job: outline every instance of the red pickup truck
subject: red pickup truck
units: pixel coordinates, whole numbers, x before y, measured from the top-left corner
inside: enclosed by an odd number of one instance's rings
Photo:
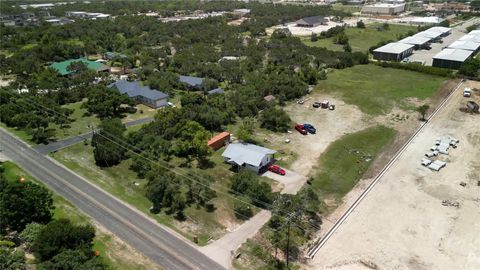
[[[304,135],[307,135],[308,133],[306,129],[305,129],[303,125],[299,124],[296,124],[294,128],[300,133]]]

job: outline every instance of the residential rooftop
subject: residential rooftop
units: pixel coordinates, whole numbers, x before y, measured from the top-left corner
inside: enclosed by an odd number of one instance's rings
[[[143,86],[137,81],[132,81],[132,82],[124,80],[119,80],[109,85],[110,89],[114,87],[122,94],[126,94],[130,97],[142,96],[152,100],[156,100],[161,99],[168,97],[168,95],[162,92],[155,89],[152,89],[148,86]]]
[[[100,71],[109,70],[109,67],[101,63],[93,61],[91,61],[85,58],[79,58],[77,59],[72,59],[60,62],[55,62],[50,65],[50,67],[56,70],[62,75],[66,75],[71,73],[71,71],[67,70],[68,66],[74,62],[80,62],[86,65],[88,69],[96,71]]]
[[[199,86],[203,83],[204,79],[204,78],[189,76],[184,76],[182,75],[178,77],[180,82],[188,84],[190,86],[195,87]]]
[[[226,150],[222,153],[222,157],[228,158],[235,163],[240,165],[245,164],[249,164],[255,166],[259,166],[261,163],[265,155],[269,155],[277,153],[276,151],[263,147],[251,144],[245,143],[235,143],[233,144],[229,144]]]

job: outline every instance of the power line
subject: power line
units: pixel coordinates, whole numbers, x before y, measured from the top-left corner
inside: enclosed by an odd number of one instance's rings
[[[138,153],[136,151],[142,152],[143,150],[127,142],[125,144],[131,147],[137,151],[128,148],[124,145],[97,132],[95,134],[105,138],[110,141],[140,157],[154,164],[158,164],[159,166],[176,174],[180,176],[188,179],[193,181],[214,191],[221,193],[234,199],[245,204],[247,204],[259,209],[261,208],[249,202],[242,200],[236,196],[232,196],[229,192],[238,195],[244,195],[231,189],[227,189],[224,191],[216,190],[209,186],[193,178],[187,174],[179,172],[177,171],[183,171],[182,169],[178,168],[175,170],[165,165],[160,164],[161,160],[153,160]],[[69,120],[67,116],[49,108],[39,104],[36,104],[33,99],[26,98],[32,102],[27,104],[48,110]],[[260,204],[267,206],[271,209],[273,209],[273,204],[271,204],[252,198],[252,200]],[[309,222],[309,226],[317,230],[321,229],[310,221]],[[114,135],[110,133],[103,130],[103,132],[107,134],[116,139],[121,140],[121,139]],[[277,209],[280,213],[286,216],[291,214],[280,209]],[[296,223],[294,223],[298,228],[305,232],[305,229]],[[280,215],[278,216],[286,221],[286,218]],[[202,177],[200,178],[207,180]],[[195,176],[199,178],[199,176]]]

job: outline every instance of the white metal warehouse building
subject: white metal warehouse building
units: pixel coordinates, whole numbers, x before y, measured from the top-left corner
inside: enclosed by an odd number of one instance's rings
[[[373,51],[373,58],[377,60],[388,61],[400,61],[406,57],[412,54],[412,53],[414,49],[415,45],[396,42],[392,43],[390,43],[378,48]]]
[[[472,56],[474,52],[469,50],[458,49],[446,48],[433,57],[433,62],[432,66],[437,67],[454,69],[458,69],[468,58]]]
[[[431,39],[427,37],[419,36],[410,36],[398,41],[398,43],[409,44],[416,46],[413,48],[416,50],[423,48],[426,45],[430,43]]]
[[[463,40],[457,40],[448,46],[448,48],[456,49],[460,49],[472,51],[473,51],[475,55],[480,49],[480,43],[474,42],[475,41]]]

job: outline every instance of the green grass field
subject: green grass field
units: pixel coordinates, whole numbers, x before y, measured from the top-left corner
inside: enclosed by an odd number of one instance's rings
[[[127,247],[118,245],[114,241],[110,235],[97,230],[94,242],[94,250],[99,251],[101,255],[105,255],[108,263],[113,269],[120,270],[146,270],[147,268],[136,261],[125,257],[123,253]],[[54,212],[53,219],[59,219],[63,218],[71,220],[74,224],[86,224],[91,223],[90,218],[81,212],[69,202],[57,194],[52,192],[52,196],[54,201]],[[4,174],[8,181],[18,181],[19,177],[24,177],[26,181],[32,181],[42,184],[15,164],[7,161],[0,165],[5,169]]]
[[[361,10],[362,6],[360,5],[344,5],[340,3],[336,3],[332,5],[331,4],[332,9],[336,10],[340,10],[341,11],[353,13],[358,12]]]
[[[376,157],[386,145],[392,140],[395,135],[395,130],[382,126],[377,126],[346,135],[331,144],[321,156],[319,160],[319,164],[313,177],[312,186],[315,191],[322,197],[322,195],[334,195],[338,200],[349,192],[358,182]]]
[[[345,30],[346,34],[349,39],[349,43],[353,51],[367,52],[371,46],[375,45],[382,41],[394,40],[398,40],[399,35],[408,33],[410,31],[416,31],[417,28],[412,26],[395,25],[391,24],[389,26],[389,30],[378,31],[377,28],[381,24],[367,24],[365,29],[362,29],[354,27],[350,27]],[[310,42],[310,36],[302,39],[305,44],[309,46],[325,47],[328,49],[333,50],[342,51],[343,49],[342,45],[338,45],[333,43],[333,38],[321,39],[315,42]]]
[[[408,108],[408,104],[405,99],[411,97],[417,98],[421,100],[432,97],[444,80],[444,78],[411,71],[388,68],[384,68],[374,65],[358,65],[350,68],[339,70],[332,70],[327,76],[327,80],[319,82],[314,91],[337,94],[346,102],[358,106],[361,111],[373,115],[378,115],[388,113],[395,106],[399,106],[402,108]]]

